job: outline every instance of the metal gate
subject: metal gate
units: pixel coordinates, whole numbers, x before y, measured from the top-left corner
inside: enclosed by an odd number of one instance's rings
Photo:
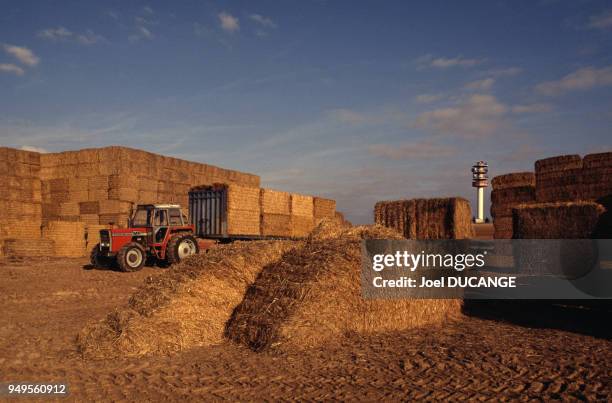
[[[196,233],[199,237],[208,238],[227,237],[227,186],[207,186],[192,189],[189,193],[189,210],[191,223],[196,226]]]

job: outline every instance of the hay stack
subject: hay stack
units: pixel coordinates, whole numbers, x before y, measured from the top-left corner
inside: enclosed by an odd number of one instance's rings
[[[86,246],[88,252],[94,246],[100,242],[100,230],[107,229],[110,227],[107,225],[90,224],[86,224],[85,230]]]
[[[257,187],[250,187],[235,185],[230,185],[226,188],[228,192],[227,207],[228,234],[237,235],[260,235],[260,189]]]
[[[254,282],[263,267],[281,258],[281,256],[301,244],[291,241],[254,241],[250,242],[236,242],[211,249],[205,254],[197,255],[173,267],[161,276],[149,278],[130,299],[128,305],[111,312],[104,320],[86,326],[78,335],[77,344],[79,351],[87,358],[107,358],[123,356],[134,356],[152,353],[169,353],[194,347],[222,343],[226,323],[235,308],[242,300],[247,287]]]
[[[512,209],[518,205],[533,202],[535,201],[535,183],[536,181],[535,174],[531,172],[517,172],[494,177],[492,181],[491,204],[490,212],[494,222],[494,238],[499,239],[508,239],[512,238]]]
[[[574,239],[591,238],[605,209],[600,205],[593,202],[582,201],[576,202],[541,203],[521,206],[517,206],[513,211],[513,230],[515,239]]]
[[[69,257],[81,257],[87,255],[87,248],[85,234],[85,224],[81,222],[49,221],[43,228],[43,237],[50,240],[54,241],[56,256]]]
[[[433,199],[419,199],[392,201],[384,201],[376,203],[374,213],[376,223],[396,230],[409,239],[461,239],[473,237],[473,229],[471,223],[471,210],[469,202],[462,198],[435,198]]]
[[[261,189],[260,197],[261,217],[261,235],[268,236],[291,237],[292,233],[291,206],[291,195],[285,192],[268,189]]]
[[[443,322],[460,313],[460,300],[365,300],[361,294],[361,240],[367,238],[402,239],[401,235],[381,226],[359,227],[341,230],[328,219],[321,222],[326,228],[316,228],[305,246],[285,255],[281,260],[265,267],[234,312],[227,326],[226,336],[235,342],[242,344],[256,351],[266,350],[273,347],[283,349],[302,349],[317,346],[331,340],[336,340],[349,332],[371,333],[405,329],[427,324]]]
[[[291,219],[292,221],[291,226],[292,230],[291,235],[293,237],[306,237],[313,229],[315,224],[314,215],[314,198],[311,196],[296,194],[291,194],[290,200],[291,208]]]
[[[336,204],[335,200],[318,197],[314,197],[313,202],[314,214],[315,224],[318,224],[320,220],[327,218],[333,218],[335,214],[336,208]]]
[[[535,165],[536,183],[536,201],[541,202],[569,201],[581,199],[582,170],[583,164],[580,155],[564,155],[540,160],[536,161]]]
[[[42,211],[41,182],[39,178],[40,170],[40,154],[33,152],[18,150],[4,147],[0,147],[0,246],[5,239],[14,238],[35,238],[40,237],[40,228],[42,221]],[[2,252],[0,247],[0,256]]]
[[[4,239],[4,251],[6,256],[21,257],[42,257],[55,256],[54,243],[51,239],[37,238]]]
[[[603,199],[612,194],[612,152],[590,154],[585,156],[583,160],[582,181],[582,198],[586,200],[596,200]]]

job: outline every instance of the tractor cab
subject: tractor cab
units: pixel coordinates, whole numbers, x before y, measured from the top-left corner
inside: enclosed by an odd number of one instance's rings
[[[124,271],[133,271],[141,269],[148,257],[170,264],[176,263],[188,256],[199,252],[198,244],[194,236],[194,226],[187,224],[187,219],[182,213],[180,205],[170,204],[145,204],[136,206],[129,220],[128,228],[115,228],[108,230],[101,230],[100,235],[101,242],[92,251],[92,264],[99,266],[111,259],[117,261],[119,267]]]

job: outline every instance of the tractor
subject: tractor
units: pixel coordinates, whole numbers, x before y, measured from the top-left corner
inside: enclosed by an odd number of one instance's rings
[[[194,235],[194,226],[188,223],[179,205],[169,204],[150,204],[137,206],[130,218],[128,228],[115,228],[100,230],[100,243],[95,246],[91,253],[91,262],[94,267],[109,267],[115,264],[124,272],[131,272],[140,270],[148,259],[154,259],[160,263],[169,265],[179,262],[186,257],[199,253],[198,243]]]

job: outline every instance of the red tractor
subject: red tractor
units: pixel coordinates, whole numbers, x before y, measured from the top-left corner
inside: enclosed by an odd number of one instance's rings
[[[179,205],[157,204],[153,205],[138,205],[129,221],[128,228],[117,228],[100,230],[100,243],[94,247],[91,253],[91,263],[95,266],[101,267],[110,266],[115,262],[122,271],[129,272],[140,270],[145,264],[148,258],[154,258],[160,262],[168,264],[176,263],[189,256],[199,252],[198,242],[194,236],[194,226],[187,223],[187,219],[182,213]]]

